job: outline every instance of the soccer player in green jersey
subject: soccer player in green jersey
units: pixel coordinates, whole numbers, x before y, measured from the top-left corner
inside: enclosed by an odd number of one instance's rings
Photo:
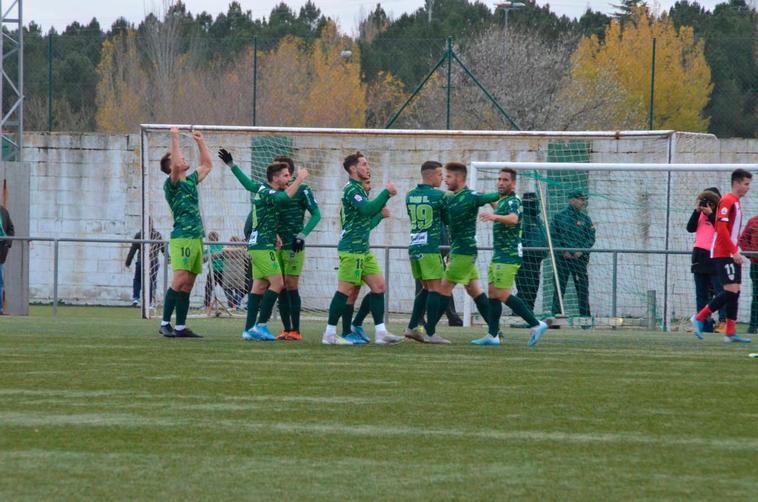
[[[191,292],[198,274],[202,273],[204,228],[200,212],[197,185],[202,182],[212,169],[212,158],[206,146],[203,135],[198,131],[193,131],[192,136],[198,147],[200,163],[196,171],[187,175],[190,167],[181,153],[178,129],[173,127],[170,131],[171,141],[171,151],[161,159],[160,168],[168,177],[164,184],[164,194],[173,216],[174,226],[170,236],[169,251],[173,273],[172,282],[165,295],[163,315],[159,331],[164,337],[193,338],[201,337],[185,326],[189,305]],[[176,310],[176,329],[171,328],[170,321],[174,310]]]
[[[482,194],[472,190],[466,186],[467,169],[465,164],[458,162],[450,162],[445,165],[445,181],[450,191],[445,195],[442,213],[443,223],[448,224],[451,241],[451,249],[449,262],[440,286],[440,303],[428,309],[426,328],[427,336],[435,335],[436,325],[446,309],[454,288],[458,284],[463,285],[468,293],[474,300],[478,310],[484,320],[488,320],[488,299],[482,289],[476,264],[477,251],[476,234],[476,224],[479,207],[497,201],[501,196],[497,192]]]
[[[322,343],[329,344],[352,345],[352,343],[336,333],[337,323],[345,310],[348,298],[365,282],[371,290],[370,308],[375,324],[375,343],[382,345],[400,342],[403,338],[390,334],[384,324],[384,299],[385,285],[383,275],[376,259],[369,249],[369,237],[373,218],[380,213],[390,197],[397,194],[397,190],[391,181],[374,200],[369,200],[362,183],[370,177],[370,166],[363,153],[357,152],[346,157],[342,166],[351,177],[343,190],[342,201],[342,231],[338,247],[339,260],[338,286],[330,305],[328,323],[322,338]]]
[[[300,325],[301,300],[298,289],[300,276],[302,272],[305,255],[305,239],[313,230],[321,219],[320,211],[312,190],[307,184],[302,184],[291,198],[283,202],[278,206],[277,215],[277,232],[282,242],[282,247],[278,251],[278,257],[284,280],[284,288],[280,293],[278,302],[283,328],[277,339],[296,341],[301,340]],[[294,163],[291,158],[284,156],[276,156],[273,161],[287,164],[290,177],[294,176]],[[308,223],[304,224],[306,210],[311,214]]]
[[[475,345],[500,345],[499,328],[502,311],[502,302],[506,304],[512,311],[523,318],[532,329],[528,347],[533,347],[548,328],[547,324],[537,320],[529,306],[520,297],[511,294],[513,283],[522,261],[522,204],[515,192],[517,172],[510,168],[502,168],[497,179],[497,189],[501,197],[493,213],[481,213],[480,220],[493,222],[493,238],[494,254],[488,269],[489,295],[488,335],[470,342]]]
[[[252,290],[248,297],[248,306],[246,324],[241,338],[247,341],[272,341],[276,339],[267,327],[275,303],[284,287],[284,281],[276,252],[277,232],[277,213],[282,206],[295,195],[308,173],[306,169],[300,169],[294,182],[290,183],[291,177],[286,163],[273,163],[267,167],[267,183],[257,183],[246,176],[234,162],[230,153],[223,149],[219,153],[219,157],[231,168],[234,175],[247,190],[256,194],[254,205],[253,224],[252,231],[248,241],[248,249],[253,265],[252,269],[253,281]]]
[[[440,288],[445,269],[440,252],[440,242],[442,226],[442,212],[445,193],[437,189],[442,184],[442,164],[434,160],[422,163],[421,170],[422,183],[419,184],[406,195],[406,207],[410,222],[409,256],[413,278],[420,281],[423,287],[415,298],[411,317],[404,337],[424,343],[449,344],[449,341],[436,334],[428,335],[419,329],[419,321],[424,311],[435,312],[439,309],[441,299]]]

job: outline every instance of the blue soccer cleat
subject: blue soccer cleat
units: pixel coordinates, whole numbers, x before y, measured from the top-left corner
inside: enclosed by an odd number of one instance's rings
[[[343,335],[341,338],[350,342],[354,345],[364,345],[369,343],[369,341],[355,334],[351,333],[352,334]]]
[[[548,329],[548,325],[544,322],[540,321],[538,325],[531,330],[531,334],[530,338],[528,342],[528,347],[532,347],[536,345],[541,337]]]
[[[253,330],[247,331],[249,330],[243,330],[241,337],[244,341],[255,341],[256,339],[252,333],[250,332]]]
[[[362,326],[351,325],[351,334],[361,339],[366,343],[367,343],[371,342],[367,334]]]
[[[694,336],[701,340],[705,339],[702,334],[704,327],[704,323],[696,318],[696,314],[689,318],[694,330],[693,332]]]
[[[265,324],[257,324],[251,329],[258,337],[258,341],[275,341],[277,337],[273,335]]]
[[[497,336],[493,336],[489,334],[481,338],[469,342],[473,345],[482,346],[497,346],[501,345],[500,338]]]
[[[752,340],[749,338],[743,338],[736,334],[735,334],[731,336],[726,336],[724,337],[724,341],[728,343],[751,343]]]

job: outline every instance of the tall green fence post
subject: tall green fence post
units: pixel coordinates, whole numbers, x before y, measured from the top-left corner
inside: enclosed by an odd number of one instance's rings
[[[252,125],[256,127],[257,90],[257,65],[258,67],[257,53],[258,51],[257,36],[253,36],[253,78],[252,101]]]
[[[452,88],[451,84],[452,78],[452,37],[448,37],[447,42],[447,61],[448,65],[447,70],[447,99],[446,122],[446,129],[449,130],[451,129],[451,96]]]
[[[655,74],[656,50],[656,38],[652,38],[652,51],[651,72],[650,95],[649,111],[648,120],[648,129],[653,130],[654,105],[654,96]]]
[[[53,70],[52,60],[53,56],[53,37],[51,31],[48,35],[48,101],[47,105],[48,119],[48,132],[52,131],[53,117],[53,113],[52,109],[53,105]]]

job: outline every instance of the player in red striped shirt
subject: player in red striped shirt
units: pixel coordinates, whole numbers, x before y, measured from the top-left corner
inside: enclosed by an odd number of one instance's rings
[[[741,337],[736,334],[736,325],[741,279],[741,266],[747,260],[739,253],[739,240],[743,215],[739,200],[748,193],[753,174],[743,169],[736,169],[731,176],[731,192],[727,194],[720,200],[717,210],[714,240],[711,249],[711,257],[714,261],[716,271],[721,277],[724,289],[707,305],[698,313],[691,318],[696,338],[703,339],[702,333],[704,321],[715,311],[726,306],[726,324],[725,341],[749,343],[751,339]]]

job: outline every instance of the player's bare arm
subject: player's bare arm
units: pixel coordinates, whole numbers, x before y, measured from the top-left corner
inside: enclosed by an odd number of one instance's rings
[[[479,219],[482,221],[491,221],[501,223],[507,225],[514,225],[518,224],[518,215],[514,213],[515,214],[503,215],[499,215],[492,213],[485,212],[479,215]]]
[[[212,168],[212,158],[205,142],[204,137],[200,131],[193,131],[192,136],[196,143],[198,148],[200,159],[200,163],[197,170],[198,174],[198,183],[202,182],[205,177],[209,174]]]
[[[179,130],[175,127],[170,129],[171,152],[170,177],[171,183],[175,184],[179,181],[185,179],[184,159],[181,153],[180,147]]]
[[[288,186],[285,192],[289,198],[292,198],[296,193],[299,188],[303,182],[308,176],[308,171],[304,168],[300,168],[298,171],[297,176],[294,182]]]

